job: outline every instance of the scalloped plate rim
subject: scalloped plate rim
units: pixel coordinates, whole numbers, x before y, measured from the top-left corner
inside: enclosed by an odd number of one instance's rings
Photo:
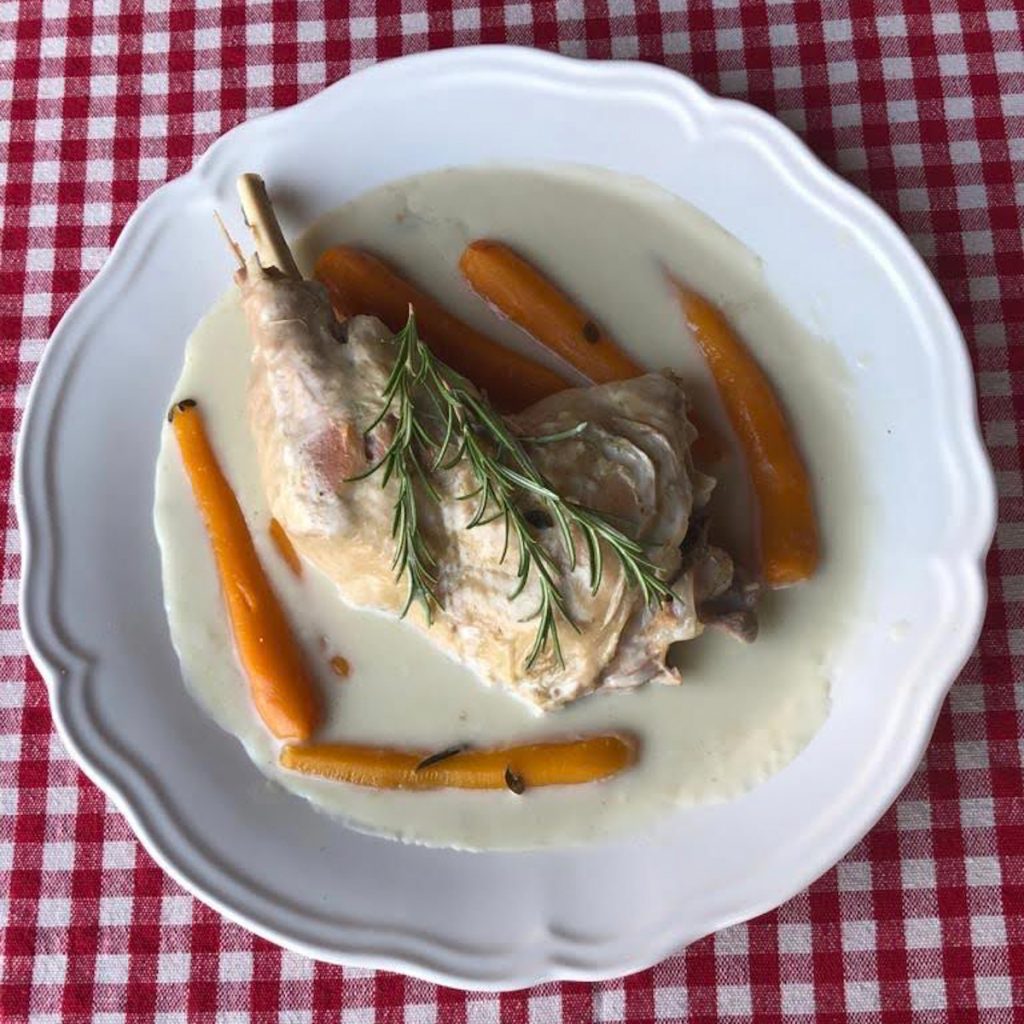
[[[780,905],[831,866],[872,827],[906,784],[928,742],[945,696],[978,640],[985,608],[984,560],[995,529],[994,485],[981,440],[971,367],[952,312],[923,262],[891,219],[875,203],[822,164],[785,125],[742,101],[712,97],[694,82],[666,68],[633,62],[590,62],[514,47],[485,46],[418,54],[370,66],[294,106],[237,125],[214,142],[188,173],[156,190],[130,217],[102,269],[66,312],[43,353],[27,399],[15,456],[15,500],[22,538],[21,621],[28,650],[46,682],[57,731],[87,775],[111,797],[151,855],[180,884],[228,918],[274,942],[323,961],[402,971],[437,983],[500,991],[549,980],[600,980],[642,969],[697,938]],[[976,488],[972,521],[977,525],[957,558],[950,557],[944,567],[969,595],[963,639],[928,657],[942,668],[918,705],[903,716],[914,737],[884,790],[875,790],[870,811],[834,843],[821,845],[799,877],[788,877],[731,912],[673,931],[667,927],[631,956],[620,950],[597,951],[606,961],[587,958],[588,944],[547,927],[545,948],[517,946],[511,952],[490,954],[489,966],[438,936],[393,928],[384,942],[380,925],[369,921],[347,926],[365,941],[327,948],[288,935],[224,897],[216,883],[218,873],[238,885],[219,861],[205,863],[205,878],[191,876],[169,837],[183,826],[168,813],[146,773],[130,762],[114,769],[92,748],[97,737],[85,737],[64,706],[72,691],[60,685],[62,675],[87,676],[96,666],[64,643],[59,626],[46,617],[54,587],[53,575],[40,579],[38,564],[53,561],[55,546],[39,543],[45,516],[34,515],[27,480],[33,471],[25,439],[38,433],[48,440],[53,420],[36,423],[45,389],[61,386],[54,376],[84,354],[74,332],[114,276],[132,261],[137,238],[175,191],[198,193],[214,174],[218,160],[255,127],[306,115],[353,79],[430,70],[442,75],[475,70],[485,57],[487,73],[532,74],[574,82],[588,76],[613,86],[620,84],[683,107],[688,103],[746,120],[792,172],[796,168],[827,194],[817,200],[841,204],[864,217],[865,230],[913,280],[915,295],[941,319],[943,373],[938,383],[952,392],[960,434],[951,431],[948,442],[960,441],[956,463],[974,472]]]

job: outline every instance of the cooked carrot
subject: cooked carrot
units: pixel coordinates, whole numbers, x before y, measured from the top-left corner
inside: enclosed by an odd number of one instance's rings
[[[280,763],[284,768],[341,782],[382,789],[426,790],[444,788],[481,789],[512,789],[517,792],[534,787],[578,784],[595,781],[619,773],[636,760],[636,744],[631,738],[614,734],[606,734],[571,741],[551,742],[478,750],[457,748],[433,755],[426,751],[411,751],[350,744],[329,744],[305,746],[285,746],[280,753]]]
[[[282,558],[296,576],[302,576],[302,563],[286,531],[276,518],[271,518],[269,526],[269,534],[278,552]]]
[[[492,306],[542,344],[574,367],[594,383],[605,383],[632,378],[648,372],[624,352],[595,319],[577,305],[535,267],[504,243],[485,239],[473,242],[463,251],[459,267],[471,287]],[[705,466],[715,462],[723,456],[725,448],[716,434],[691,406],[689,417],[699,434],[693,446],[694,457]]]
[[[405,325],[410,304],[414,307],[421,333],[425,341],[440,359],[481,388],[501,411],[516,411],[569,386],[561,376],[541,364],[500,345],[449,313],[435,300],[401,277],[382,260],[356,248],[340,245],[325,251],[316,262],[315,275],[327,288],[336,312],[342,317],[364,314],[376,315],[395,333]]]
[[[819,537],[809,477],[783,409],[767,376],[716,306],[678,282],[674,282],[690,329],[705,357],[734,430],[744,450],[759,510],[761,573],[768,586],[783,587],[808,579],[815,571],[819,561]]]
[[[248,678],[255,708],[274,737],[287,740],[305,740],[312,734],[320,716],[315,684],[305,659],[259,561],[249,530],[236,498],[222,472],[209,441],[198,405],[189,399],[173,406],[170,416],[186,470],[212,546],[239,657]]]
[[[471,243],[464,251],[460,260],[462,274],[477,293],[506,317],[597,384],[640,376],[646,371],[626,354],[608,335],[592,316],[578,306],[530,263],[504,243],[483,239]]]

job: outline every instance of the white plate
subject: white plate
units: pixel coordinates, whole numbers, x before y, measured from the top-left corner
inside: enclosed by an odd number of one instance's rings
[[[992,477],[978,435],[972,377],[958,328],[936,285],[905,238],[873,204],[822,166],[785,127],[750,106],[712,98],[676,73],[634,63],[584,63],[512,48],[477,48],[404,58],[354,75],[297,107],[241,126],[216,143],[191,173],[156,192],[131,219],[102,272],[68,312],[50,343],[34,384],[18,451],[18,508],[24,544],[23,625],[30,650],[48,683],[56,726],[84,769],[117,803],[149,851],[174,878],[226,915],[275,942],[324,960],[396,969],[453,985],[502,990],[554,978],[597,979],[641,969],[697,937],[776,906],[825,871],[877,820],[905,783],[925,748],[943,697],[977,639],[985,603],[982,561],[995,525]],[[791,311],[836,344],[850,368],[870,490],[882,512],[865,558],[875,619],[859,625],[834,682],[832,715],[804,753],[769,782],[728,804],[682,810],[646,836],[583,849],[516,854],[469,854],[412,847],[357,834],[264,782],[241,748],[207,720],[183,687],[166,626],[151,511],[161,409],[180,368],[183,343],[197,319],[224,288],[226,260],[210,229],[212,211],[234,209],[233,179],[255,167],[271,180],[287,234],[370,186],[437,167],[488,162],[583,162],[649,178],[706,211],[763,258],[767,279]]]

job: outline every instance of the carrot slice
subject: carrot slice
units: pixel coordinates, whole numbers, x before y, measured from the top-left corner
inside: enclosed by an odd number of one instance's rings
[[[504,243],[487,239],[472,242],[464,251],[460,260],[462,274],[477,293],[506,317],[595,382],[604,383],[642,375],[646,371],[621,350],[592,316],[579,307],[530,263]]]
[[[269,534],[277,550],[281,557],[296,576],[302,576],[302,563],[286,531],[276,518],[271,518],[269,526]]]
[[[187,399],[172,407],[170,418],[192,488],[209,535],[240,660],[248,678],[255,708],[274,737],[286,740],[306,740],[318,724],[319,708],[315,683],[282,608],[260,564],[249,530],[236,498],[222,472],[210,444],[198,405]]]
[[[382,260],[356,248],[340,245],[327,250],[316,261],[315,276],[327,287],[336,312],[341,317],[363,314],[376,315],[395,333],[405,325],[410,304],[414,307],[423,339],[441,360],[481,388],[502,411],[516,411],[569,386],[561,376],[539,363],[500,345],[449,313],[435,300],[401,277]]]
[[[701,296],[673,280],[689,326],[709,366],[731,423],[743,447],[759,509],[760,548],[763,578],[770,587],[784,587],[812,577],[820,560],[819,537],[809,476],[782,407],[769,379],[719,310]]]
[[[540,743],[488,749],[455,750],[432,756],[428,751],[412,751],[351,744],[329,744],[305,746],[285,745],[280,754],[280,764],[284,768],[341,782],[381,789],[426,790],[444,788],[479,789],[512,789],[518,793],[524,788],[587,783],[614,775],[634,763],[637,753],[636,744],[631,738],[614,733],[569,741]]]

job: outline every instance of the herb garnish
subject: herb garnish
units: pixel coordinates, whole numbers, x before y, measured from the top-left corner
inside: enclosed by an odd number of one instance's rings
[[[507,788],[516,795],[522,795],[525,791],[526,787],[524,779],[514,771],[511,766],[507,766],[504,775],[504,780]]]
[[[424,758],[415,765],[414,772],[418,772],[451,758],[465,751],[467,748],[466,744],[457,744],[434,753]]]
[[[392,339],[397,349],[394,365],[383,390],[381,411],[365,431],[370,433],[391,413],[395,420],[394,436],[383,457],[355,480],[382,472],[382,487],[395,477],[398,487],[391,526],[396,548],[393,566],[397,578],[408,577],[408,592],[403,617],[414,602],[420,602],[429,622],[439,602],[435,593],[437,563],[419,527],[418,502],[425,496],[438,503],[441,499],[431,476],[466,461],[474,478],[475,488],[459,498],[476,502],[467,529],[503,519],[505,534],[503,561],[514,538],[518,558],[517,582],[508,599],[514,600],[534,577],[540,590],[539,605],[530,618],[538,621],[536,637],[525,661],[528,670],[550,646],[560,665],[564,665],[558,630],[561,619],[575,629],[559,584],[562,567],[529,528],[537,522],[536,510],[523,512],[517,499],[528,496],[533,504],[541,504],[557,528],[571,571],[577,564],[575,529],[588,554],[591,593],[596,594],[601,584],[604,562],[603,542],[620,562],[628,584],[639,589],[646,605],[651,606],[673,594],[638,544],[598,513],[558,494],[533,462],[522,441],[512,433],[496,410],[461,376],[438,360],[420,339],[412,308],[406,324]],[[585,424],[556,435],[528,439],[532,444],[578,436]]]

